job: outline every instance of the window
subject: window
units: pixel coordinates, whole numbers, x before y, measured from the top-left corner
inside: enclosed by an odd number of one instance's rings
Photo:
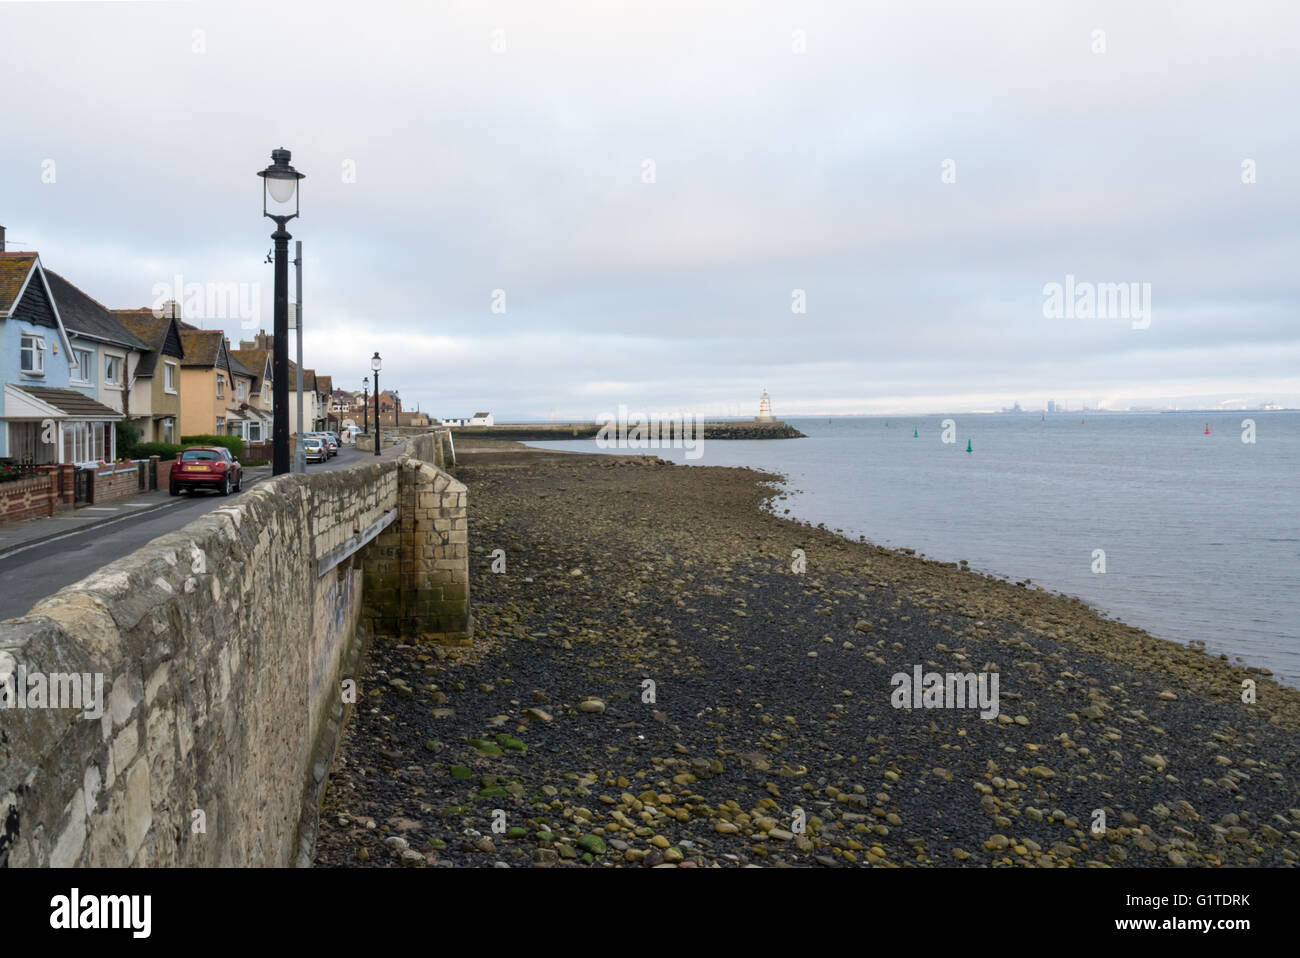
[[[20,371],[33,375],[44,375],[44,343],[42,337],[34,335],[23,335],[20,339]]]
[[[162,441],[166,443],[175,443],[174,433],[175,429],[174,419],[170,418],[165,418],[162,423]]]
[[[105,384],[110,385],[121,385],[121,377],[122,361],[121,357],[110,355],[105,356]]]
[[[245,401],[245,387],[246,385],[244,380],[237,380],[236,387],[237,400],[241,402]]]
[[[225,379],[222,374],[218,374],[216,381],[216,392],[217,398],[224,398]]]
[[[92,350],[73,348],[73,356],[77,369],[75,373],[75,379],[79,382],[91,382],[94,366],[94,355]]]
[[[165,362],[165,391],[173,394],[177,392],[176,381],[177,363]]]
[[[248,441],[253,442],[261,442],[261,426],[260,422],[253,421],[248,424]]]
[[[264,382],[262,390],[262,400],[263,404],[269,406],[272,401],[272,388],[270,382]]]

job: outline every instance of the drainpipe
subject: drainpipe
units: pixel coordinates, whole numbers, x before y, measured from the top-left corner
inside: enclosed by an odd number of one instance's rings
[[[301,473],[306,471],[305,449],[303,447],[303,363],[302,350],[303,340],[302,291],[302,244],[300,240],[295,242],[295,256],[294,263],[296,271],[297,297],[295,324],[297,339],[297,358],[296,381],[297,407],[297,429],[298,439],[295,448],[293,471]]]

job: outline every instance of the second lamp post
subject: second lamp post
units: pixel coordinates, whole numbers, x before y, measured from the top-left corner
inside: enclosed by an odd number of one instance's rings
[[[374,396],[376,425],[374,443],[374,453],[377,457],[381,453],[382,432],[380,414],[380,394],[378,377],[383,363],[379,354],[376,350],[371,360],[371,365],[374,378]]]

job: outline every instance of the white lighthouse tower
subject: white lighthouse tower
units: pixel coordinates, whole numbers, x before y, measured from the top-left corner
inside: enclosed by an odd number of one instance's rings
[[[775,421],[771,408],[770,399],[768,394],[765,389],[761,394],[758,414],[756,418],[756,422],[773,422]]]

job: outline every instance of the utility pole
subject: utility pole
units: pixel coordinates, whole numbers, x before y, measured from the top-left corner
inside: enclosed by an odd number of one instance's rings
[[[304,473],[306,469],[305,450],[303,444],[303,337],[302,315],[303,311],[302,274],[302,241],[295,241],[295,258],[294,263],[296,270],[297,300],[295,326],[297,334],[297,368],[296,372],[297,408],[297,428],[298,440],[294,457],[293,472]]]

